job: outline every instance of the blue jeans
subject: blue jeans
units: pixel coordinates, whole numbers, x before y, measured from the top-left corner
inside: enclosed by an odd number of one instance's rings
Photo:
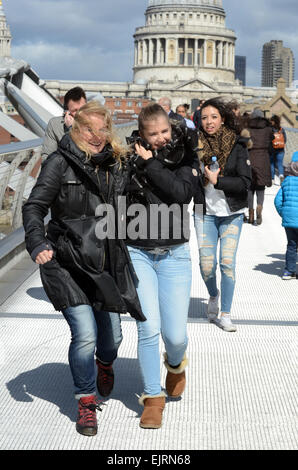
[[[275,150],[270,156],[271,171],[272,179],[274,179],[275,175],[275,168],[277,168],[279,176],[284,174],[283,161],[285,152],[283,151],[285,150]]]
[[[216,275],[217,261],[217,251],[218,241],[220,241],[219,261],[221,276],[221,285],[220,289],[221,295],[221,312],[230,313],[231,309],[235,285],[235,266],[237,250],[243,222],[243,214],[236,214],[229,216],[221,217],[210,215],[206,215],[202,218],[196,215],[194,216],[195,226],[198,241],[200,260],[200,268],[201,274],[207,288],[209,295],[215,297],[218,293]]]
[[[175,366],[181,363],[188,344],[187,327],[187,321],[191,289],[192,271],[189,244],[187,243],[169,249],[166,254],[154,255],[145,250],[132,247],[128,247],[132,262],[139,280],[137,290],[143,312],[147,319],[145,322],[137,322],[138,338],[138,357],[144,384],[144,393],[152,396],[159,395],[161,391],[160,376],[160,361],[159,344],[160,332],[164,342],[169,364]]]
[[[289,272],[294,273],[296,272],[297,253],[298,239],[298,228],[286,227],[285,228],[286,233],[288,244],[287,242],[286,261],[286,268]]]
[[[83,396],[88,396],[96,393],[96,383],[94,356],[96,348],[96,357],[105,362],[112,362],[117,356],[117,352],[122,340],[122,335],[120,314],[93,310],[91,306],[87,305],[77,305],[79,306],[69,307],[64,310],[63,314],[70,327],[71,333],[71,341],[69,349],[69,362],[74,383],[75,398],[79,399]]]

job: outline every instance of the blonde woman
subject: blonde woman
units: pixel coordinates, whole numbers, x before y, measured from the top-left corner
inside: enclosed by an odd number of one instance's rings
[[[128,312],[139,320],[143,319],[137,295],[129,276],[128,262],[129,258],[127,250],[122,241],[117,239],[117,231],[113,237],[100,238],[95,230],[100,219],[98,208],[108,204],[117,210],[117,197],[122,194],[126,181],[126,170],[121,161],[125,151],[115,138],[109,111],[97,102],[88,102],[76,114],[71,132],[63,137],[56,152],[50,155],[44,163],[39,177],[23,210],[23,216],[27,249],[34,261],[39,264],[42,282],[46,293],[56,309],[62,312],[71,329],[71,341],[69,351],[69,361],[74,383],[75,395],[78,401],[78,416],[76,428],[79,433],[86,435],[94,435],[97,431],[96,409],[100,408],[96,396],[96,381],[100,392],[104,396],[110,393],[113,386],[113,373],[111,365],[116,356],[122,338],[119,314]],[[50,208],[52,218],[45,233],[44,219]],[[94,354],[95,350],[98,375],[96,380],[94,368]]]

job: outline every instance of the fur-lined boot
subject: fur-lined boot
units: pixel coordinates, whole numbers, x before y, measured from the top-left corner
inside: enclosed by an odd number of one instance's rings
[[[141,417],[140,423],[140,427],[150,429],[159,429],[162,425],[162,414],[165,407],[165,398],[166,396],[164,392],[162,392],[158,395],[154,396],[142,394],[142,395],[139,399],[139,404],[145,407]]]
[[[171,367],[168,362],[168,358],[166,353],[164,353],[164,360],[165,358],[164,364],[167,370],[166,383],[166,390],[169,397],[177,398],[181,396],[185,388],[186,384],[185,369],[188,363],[188,360],[185,354],[182,361],[179,366],[180,367],[175,368]]]

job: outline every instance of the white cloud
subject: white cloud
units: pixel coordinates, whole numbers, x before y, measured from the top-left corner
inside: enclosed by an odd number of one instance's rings
[[[12,50],[14,56],[28,61],[41,77],[45,78],[84,79],[92,80],[125,81],[131,80],[134,49],[133,35],[136,27],[144,25],[144,13],[149,0],[110,0],[106,2],[102,0],[25,0],[4,0],[3,5],[13,37]],[[284,47],[291,47],[298,61],[297,8],[297,0],[253,0],[241,3],[237,0],[222,0],[227,15],[226,20],[227,27],[235,30],[237,37],[236,54],[247,56],[247,84],[260,86],[262,48],[264,43],[273,39],[284,40]]]
[[[126,68],[131,58],[126,51],[114,53],[110,53],[99,47],[88,48],[88,45],[78,47],[77,45],[54,44],[41,41],[37,43],[28,43],[13,47],[13,56],[18,59],[22,59],[29,63],[38,73],[44,79],[55,79],[90,80],[103,81],[110,80],[111,74],[116,81],[126,81]],[[38,70],[35,68],[38,63]]]

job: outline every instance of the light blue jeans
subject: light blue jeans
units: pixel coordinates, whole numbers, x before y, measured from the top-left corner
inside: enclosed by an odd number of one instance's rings
[[[243,222],[243,214],[237,214],[229,216],[221,217],[210,215],[205,215],[204,218],[194,215],[195,227],[198,241],[200,262],[200,268],[201,274],[207,288],[209,295],[215,297],[218,291],[216,275],[217,261],[217,253],[218,241],[220,242],[219,257],[219,261],[221,276],[221,284],[220,288],[221,296],[221,312],[230,313],[233,299],[235,284],[235,267],[237,250]]]
[[[96,393],[96,378],[94,356],[96,349],[96,357],[105,362],[112,362],[117,356],[117,352],[122,340],[122,335],[120,315],[112,312],[94,311],[90,305],[77,305],[79,306],[69,307],[62,312],[69,325],[71,332],[71,341],[69,349],[69,362],[74,384],[75,398],[79,399],[84,396],[88,396]]]
[[[283,165],[284,155],[285,154],[284,150],[274,150],[270,157],[271,171],[272,179],[274,179],[275,175],[275,168],[277,168],[278,173],[278,177],[279,176],[284,174],[284,169]]]
[[[187,327],[187,321],[191,289],[192,276],[189,243],[170,248],[166,254],[160,255],[154,255],[145,250],[132,247],[128,247],[133,265],[139,280],[137,290],[143,313],[147,319],[144,323],[137,321],[138,339],[138,357],[144,384],[144,393],[153,396],[161,393],[159,339],[161,333],[170,366],[175,366],[181,363],[188,344]]]

